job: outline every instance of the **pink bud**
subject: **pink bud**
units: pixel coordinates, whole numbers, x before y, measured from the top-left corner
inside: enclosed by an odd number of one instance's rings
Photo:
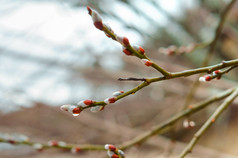
[[[77,103],[78,106],[85,107],[94,103],[94,101],[89,99],[85,100],[84,100]]]
[[[108,98],[103,101],[107,104],[108,104],[116,102],[116,98],[114,97],[110,98]]]
[[[123,52],[127,55],[129,56],[133,54],[126,48],[123,48]]]
[[[178,49],[179,53],[185,53],[186,49],[186,47],[184,46],[180,46]]]
[[[68,111],[70,105],[68,104],[67,105],[63,105],[59,108],[63,111]]]
[[[141,61],[144,65],[149,66],[151,66],[153,63],[149,60],[145,59],[141,59]]]
[[[185,120],[184,120],[183,124],[184,128],[192,128],[197,124],[193,121],[191,121],[187,119]]]
[[[116,149],[116,148],[114,145],[110,144],[106,144],[104,148],[107,150],[115,151]]]
[[[195,127],[196,123],[194,121],[190,121],[189,124],[189,125],[191,128]]]
[[[96,21],[95,23],[94,21],[94,25],[97,29],[102,30],[103,30],[103,25],[102,21]]]
[[[77,107],[72,110],[72,114],[75,116],[78,116],[81,111],[82,110],[78,107]]]
[[[41,151],[43,150],[43,145],[38,143],[34,144],[33,143],[33,148],[40,152]]]
[[[206,81],[210,81],[212,79],[211,76],[212,75],[206,75],[205,78]]]
[[[189,126],[189,121],[187,119],[183,121],[183,126],[184,128],[188,128]]]
[[[145,54],[145,50],[140,46],[135,45],[132,47],[140,53],[140,54],[144,55]]]
[[[200,76],[199,81],[206,82],[210,81],[212,79],[211,75],[206,75],[201,77]]]
[[[90,111],[93,112],[98,112],[103,110],[104,108],[104,106],[95,106],[91,107]]]
[[[69,111],[72,115],[73,113],[73,116],[78,116],[81,111],[82,111],[80,107],[75,105],[70,105],[68,109],[68,113]]]
[[[78,147],[73,147],[72,149],[71,147],[71,152],[74,154],[78,153],[82,150]]]
[[[53,147],[58,146],[58,142],[54,140],[48,142],[48,146],[52,146]]]
[[[144,55],[145,53],[144,47],[143,49],[140,45],[139,50],[139,52]]]
[[[91,10],[91,16],[95,27],[100,30],[103,30],[103,25],[101,15],[100,17],[99,13],[95,12],[97,11]]]
[[[174,55],[177,48],[176,46],[172,45],[168,47],[167,50],[167,54],[170,55]]]
[[[215,70],[213,73],[213,75],[217,75],[221,73],[221,71],[219,70]]]
[[[65,147],[67,144],[65,142],[61,141],[59,141],[58,144],[58,146],[63,147]]]
[[[116,38],[118,42],[122,44],[122,45],[126,47],[130,45],[129,41],[127,37],[117,36]]]
[[[16,144],[16,141],[14,140],[8,140],[7,142],[11,144]]]
[[[84,100],[84,104],[87,105],[89,105],[93,104],[93,100],[91,100],[87,99],[89,100]]]
[[[114,154],[110,157],[113,158],[119,158],[119,156],[115,154]]]
[[[124,91],[117,91],[112,94],[112,95],[116,97],[124,93]]]

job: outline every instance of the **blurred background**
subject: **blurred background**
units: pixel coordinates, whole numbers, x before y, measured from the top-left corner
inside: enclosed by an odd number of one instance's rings
[[[155,83],[133,95],[129,96],[112,106],[108,106],[104,111],[95,114],[86,109],[77,118],[59,110],[59,106],[65,104],[74,104],[83,99],[103,100],[111,95],[114,91],[121,90],[127,91],[139,84],[139,82],[123,82],[116,80],[121,77],[154,77],[160,75],[155,71],[142,65],[138,58],[125,56],[122,52],[119,44],[107,38],[104,33],[95,29],[86,8],[87,4],[102,14],[104,22],[109,24],[116,34],[127,36],[131,43],[143,46],[146,51],[147,55],[168,71],[175,72],[200,67],[207,53],[207,48],[199,49],[192,53],[174,56],[168,56],[157,51],[162,47],[189,45],[193,43],[209,42],[213,39],[217,25],[219,21],[221,12],[230,1],[226,0],[126,0],[103,0],[99,1],[87,0],[56,0],[52,1],[16,0],[0,0],[0,132],[12,134],[19,133],[26,135],[33,141],[44,143],[50,140],[60,140],[65,142],[82,144],[86,143],[101,144],[111,143],[118,144],[130,139],[143,132],[149,130],[152,126],[162,122],[182,109],[187,94],[193,82],[199,76],[195,76]],[[237,99],[230,108],[225,112],[214,126],[203,136],[191,157],[238,157],[237,118]],[[172,157],[180,152],[196,131],[215,109],[219,102],[194,115],[190,118],[197,123],[194,129],[184,129],[181,122],[176,125],[175,132],[168,132],[163,137],[158,136],[139,147],[134,147],[125,152],[130,157]],[[226,20],[223,31],[210,64],[214,64],[224,60],[238,59],[238,4],[235,4]],[[191,102],[195,103],[224,90],[237,86],[238,72],[235,68],[220,80],[202,84]],[[6,144],[0,144],[0,158],[25,157],[79,157],[64,151],[51,150],[39,153],[27,146],[16,147]],[[82,152],[80,157],[93,157],[98,156],[105,157],[105,152]],[[177,141],[171,144],[170,137]]]

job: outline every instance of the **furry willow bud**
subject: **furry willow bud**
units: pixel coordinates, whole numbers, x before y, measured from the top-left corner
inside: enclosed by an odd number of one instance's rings
[[[145,65],[149,67],[150,66],[153,64],[150,60],[145,59],[141,59],[141,62]]]

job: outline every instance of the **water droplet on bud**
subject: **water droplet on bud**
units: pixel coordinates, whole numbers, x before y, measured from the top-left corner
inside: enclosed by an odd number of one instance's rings
[[[74,116],[79,116],[79,114],[71,114]]]

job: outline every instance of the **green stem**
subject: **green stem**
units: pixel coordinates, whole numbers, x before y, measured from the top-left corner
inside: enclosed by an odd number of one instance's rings
[[[189,143],[185,149],[182,152],[179,157],[180,158],[184,158],[188,153],[192,152],[192,150],[195,145],[200,138],[208,129],[214,122],[222,113],[233,101],[238,95],[238,89],[237,87],[230,96],[226,98],[226,99],[216,110],[210,117],[203,125],[195,134],[193,138]]]
[[[161,124],[160,124],[156,126],[151,130],[144,133],[138,136],[133,139],[126,142],[120,145],[119,144],[119,148],[123,150],[132,146],[136,144],[139,144],[143,142],[154,135],[163,133],[166,129],[167,128],[172,125],[176,122],[182,118],[198,111],[205,108],[206,107],[210,104],[216,101],[223,99],[231,94],[234,90],[235,89],[230,89],[226,91],[225,91],[214,96],[199,103],[194,105],[194,106],[181,112],[170,118]]]

